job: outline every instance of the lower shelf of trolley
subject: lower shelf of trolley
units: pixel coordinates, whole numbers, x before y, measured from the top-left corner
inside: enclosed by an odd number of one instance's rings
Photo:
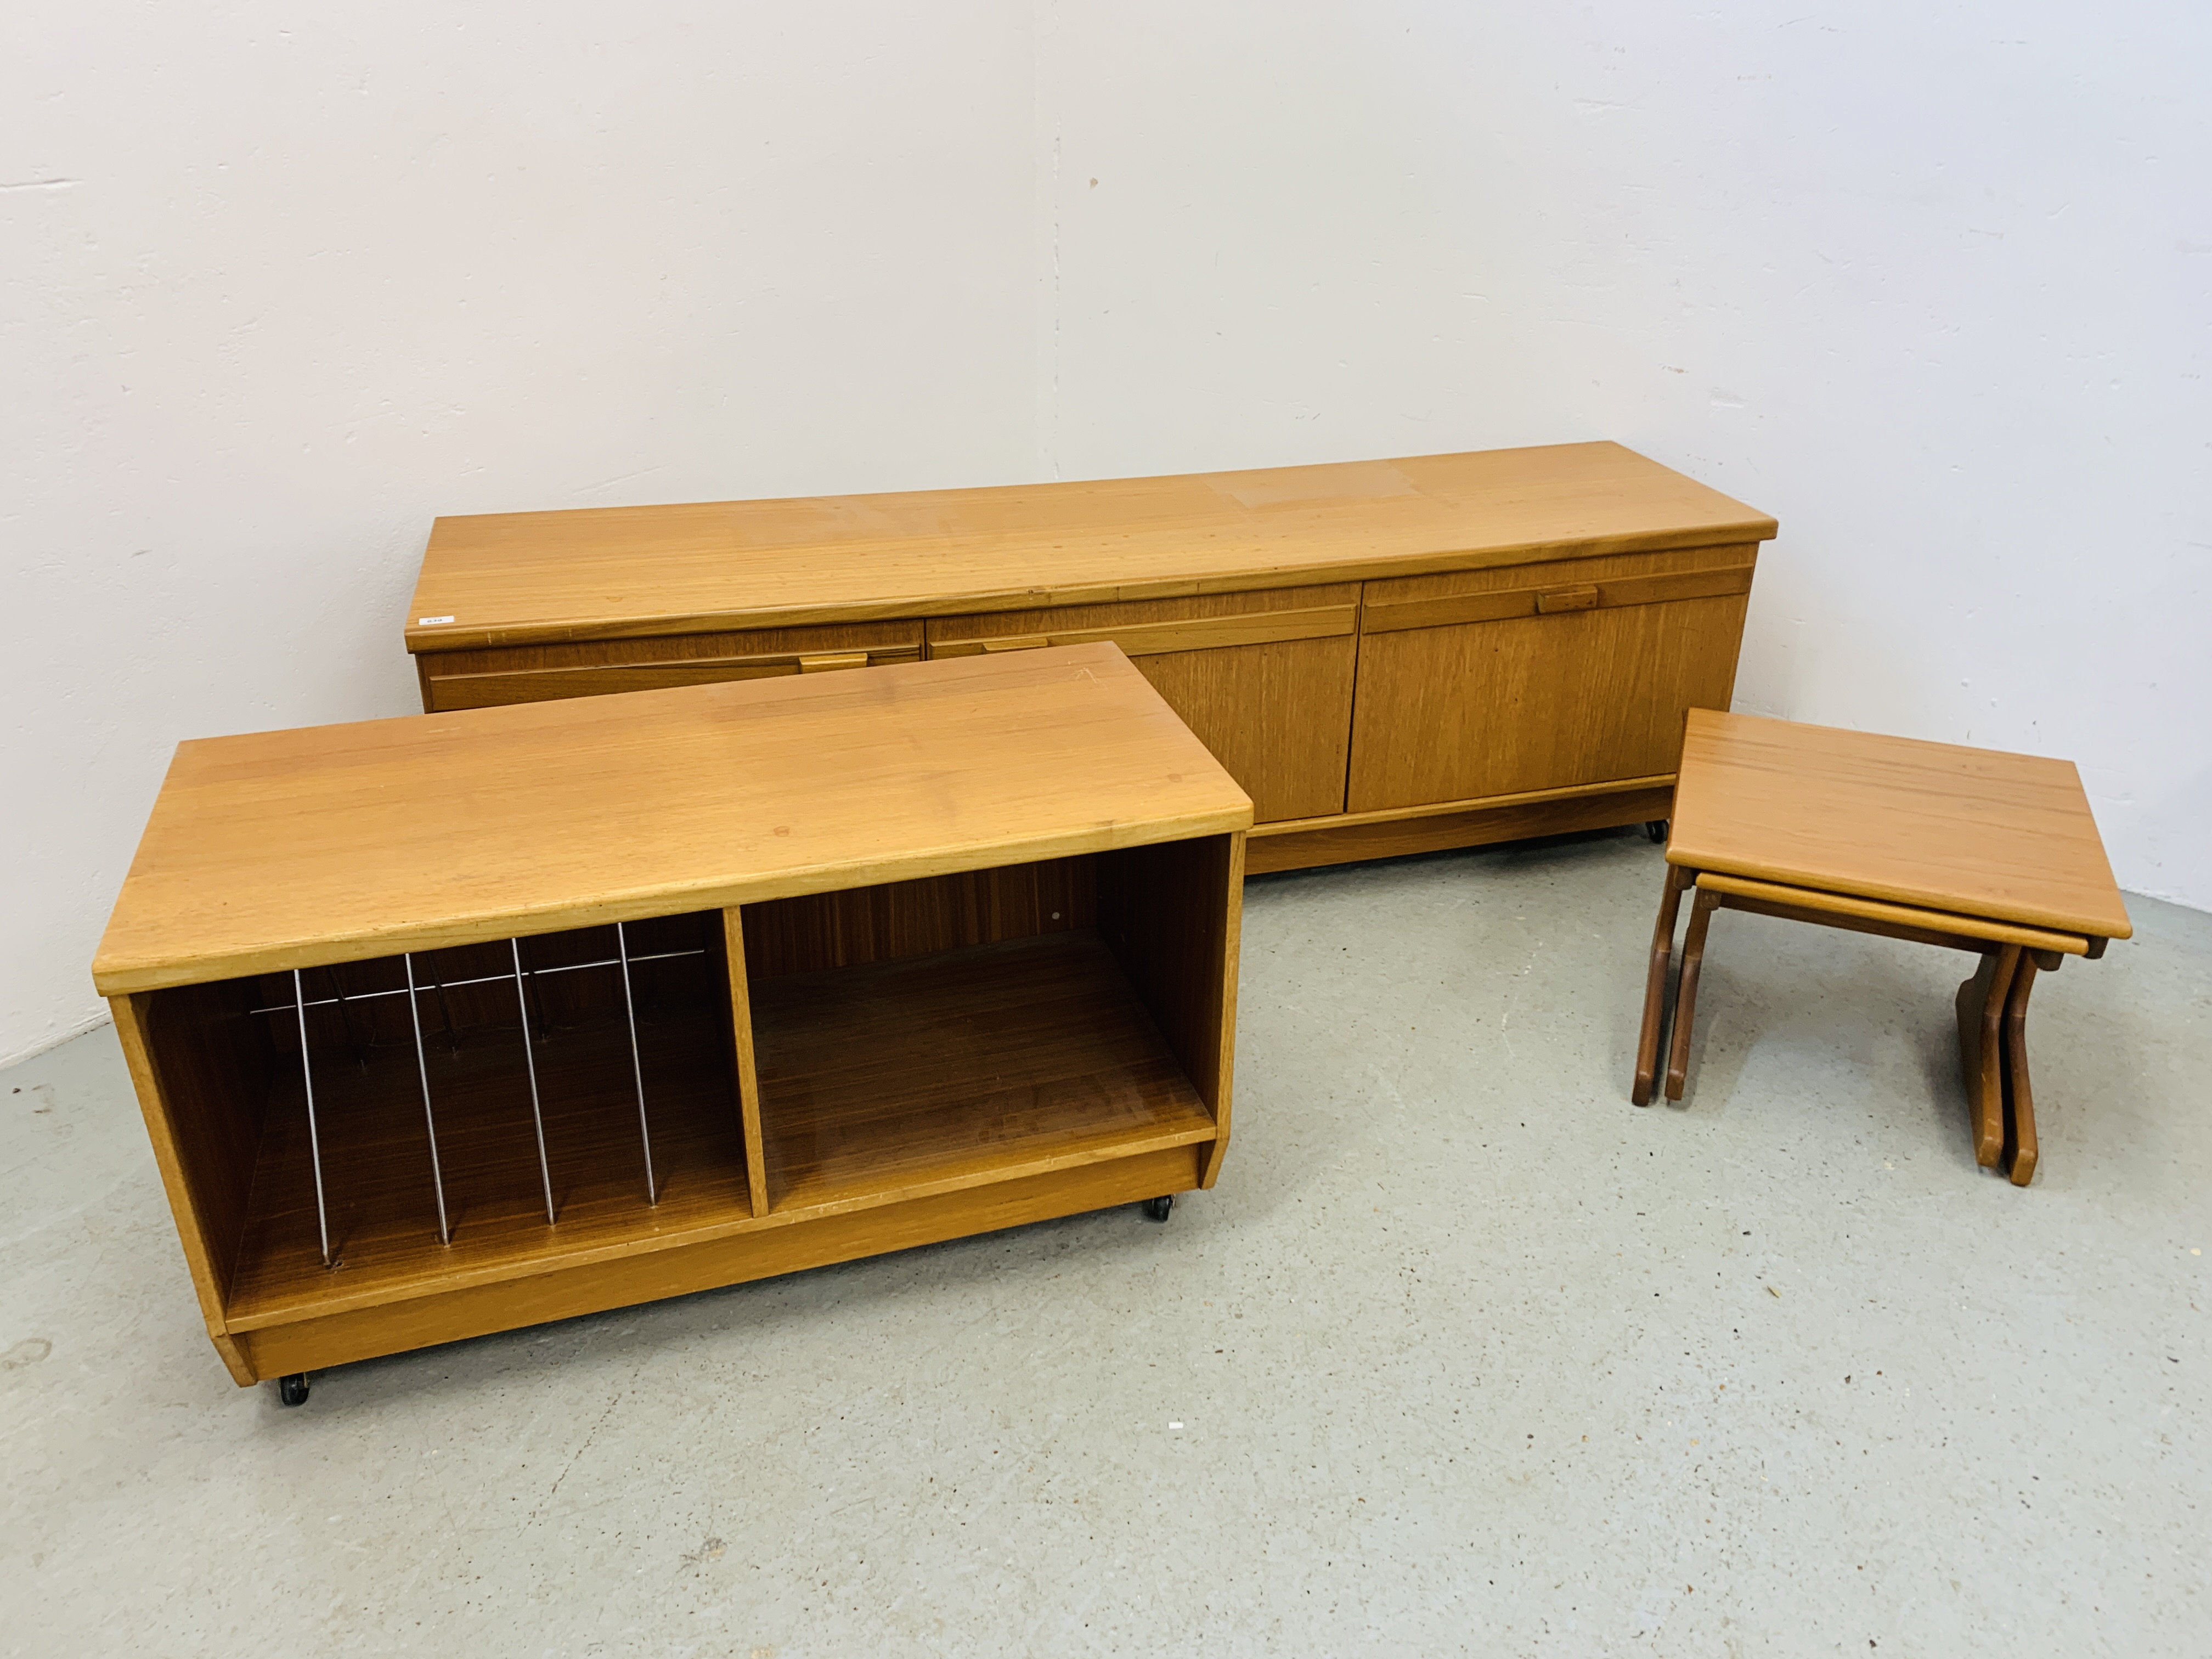
[[[243,1235],[224,1308],[228,1329],[263,1328],[1215,1139],[1212,1119],[1104,943],[1087,930],[769,980],[752,987],[752,1019],[759,1069],[767,1211],[755,1214],[727,1023],[708,1012],[641,1024],[638,1040],[659,1201],[649,1205],[629,1030],[617,1019],[546,1032],[534,1048],[547,1172],[542,1176],[518,1029],[472,1031],[426,1046],[450,1243],[441,1243],[415,1050],[373,1045],[337,1060],[319,1056],[313,1080],[331,1264],[321,1257],[304,1100],[295,1060],[272,1078]]]

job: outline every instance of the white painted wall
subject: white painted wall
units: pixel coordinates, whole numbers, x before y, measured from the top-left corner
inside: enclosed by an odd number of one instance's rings
[[[1784,531],[1761,562],[1737,692],[1745,710],[2075,758],[2124,887],[2212,908],[2212,7],[1989,0],[1960,4],[1519,5],[1413,0],[1350,6],[1315,0],[1121,0],[1043,14],[1039,45],[1055,243],[1042,434],[1050,463],[1070,477],[1613,437],[1778,515]]]
[[[1031,470],[1032,47],[1027,0],[864,0],[829,7],[395,1],[337,9],[245,0],[173,7],[124,0],[16,0],[0,46],[0,603],[1,787],[0,1059],[64,1036],[99,1016],[87,966],[174,742],[182,738],[415,711],[419,706],[398,630],[431,520],[436,514],[1022,478]]]
[[[0,52],[0,629],[8,739],[0,1057],[40,1044],[95,1015],[83,968],[176,738],[412,708],[397,630],[416,560],[435,513],[1192,469],[1613,436],[1778,514],[1754,599],[1738,702],[1748,709],[2078,758],[2124,885],[2212,908],[2212,652],[2205,648],[2212,538],[2212,117],[2193,91],[2212,46],[2212,12],[2178,3],[1655,7],[1130,0],[1080,9],[1034,0],[778,9],[381,6],[319,25],[270,3],[194,9],[29,0]]]

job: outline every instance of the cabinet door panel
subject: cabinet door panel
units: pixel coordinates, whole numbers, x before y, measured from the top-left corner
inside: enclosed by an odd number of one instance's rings
[[[1176,712],[1253,798],[1259,823],[1342,811],[1356,654],[1357,584],[1339,585],[933,619],[928,625],[928,652],[933,657],[1103,640],[1116,641]]]
[[[1255,801],[1256,823],[1340,813],[1343,807],[1354,666],[1354,641],[1348,635],[1338,639],[1139,656],[1133,662]]]
[[[1366,635],[1362,642],[1348,809],[1366,811],[1670,774],[1677,769],[1687,708],[1729,707],[1747,595],[1735,594],[1549,612],[1451,626],[1413,627]]]

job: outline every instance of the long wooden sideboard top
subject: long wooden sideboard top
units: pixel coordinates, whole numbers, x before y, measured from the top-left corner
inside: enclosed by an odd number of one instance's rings
[[[1771,539],[1776,520],[1612,442],[1590,443],[1238,471],[870,495],[453,516],[436,520],[411,607],[405,640],[412,652],[978,612],[1407,576],[1570,557]]]
[[[1686,709],[1728,707],[1759,544],[1777,533],[1775,520],[1616,444],[1602,442],[1220,473],[879,495],[447,517],[434,525],[404,634],[430,711],[833,671],[1109,640],[1120,646],[1256,802],[1249,868],[1257,872],[1666,817]]]

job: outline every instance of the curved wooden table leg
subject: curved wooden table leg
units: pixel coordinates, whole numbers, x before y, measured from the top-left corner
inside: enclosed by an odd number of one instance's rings
[[[1674,937],[1682,892],[1694,881],[1694,873],[1677,866],[1668,865],[1655,930],[1631,1097],[1632,1103],[1642,1107],[1651,1101],[1656,1082],[1666,981],[1670,966]]]
[[[2003,1150],[2006,1132],[2001,1021],[2023,951],[2018,945],[2002,945],[1983,955],[1978,970],[1960,986],[1955,1002],[1963,1074],[1969,1101],[1977,1162],[1983,1167],[1996,1167]]]
[[[1721,895],[1708,890],[1698,890],[1692,906],[1692,918],[1685,938],[1683,960],[1674,1018],[1674,1029],[1665,1087],[1666,1097],[1671,1101],[1680,1101],[1684,1094],[1697,988],[1711,916],[1719,904]]]
[[[2005,1124],[2002,1165],[2014,1185],[2026,1186],[2031,1182],[2039,1159],[2039,1146],[2025,1040],[2025,1023],[2029,999],[2039,967],[2055,968],[2060,959],[2054,953],[2024,951],[2006,1000],[2003,1018],[2003,1097]]]

